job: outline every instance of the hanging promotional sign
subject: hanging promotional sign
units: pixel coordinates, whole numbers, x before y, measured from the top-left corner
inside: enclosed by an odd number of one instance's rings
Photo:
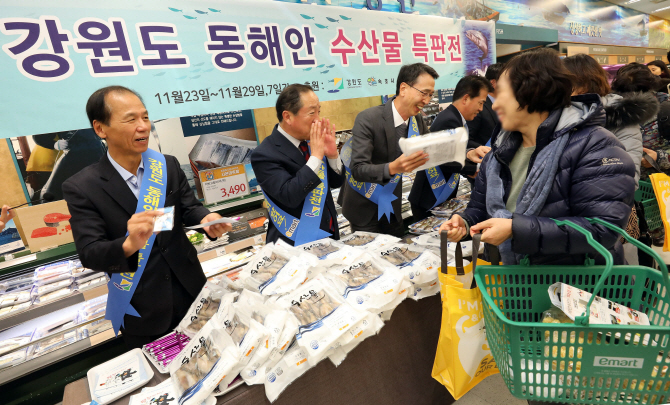
[[[434,66],[440,75],[435,88],[453,88],[460,77],[473,72],[483,72],[495,59],[494,22],[468,21],[429,16],[373,12],[342,7],[320,7],[269,1],[176,1],[168,3],[157,0],[138,2],[123,0],[98,5],[80,0],[65,0],[55,3],[42,0],[27,0],[11,5],[3,5],[0,21],[0,85],[5,95],[0,102],[0,138],[38,134],[88,126],[85,110],[86,101],[94,90],[109,85],[122,85],[137,91],[143,98],[152,119],[216,113],[274,106],[278,95],[289,83],[309,83],[322,101],[353,98],[395,93],[400,65],[421,62]]]

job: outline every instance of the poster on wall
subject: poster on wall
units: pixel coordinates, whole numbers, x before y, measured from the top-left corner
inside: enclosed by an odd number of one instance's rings
[[[558,31],[559,41],[604,44],[612,44],[644,47],[651,46],[653,33],[650,33],[650,16],[635,10],[615,5],[610,2],[595,0],[412,0],[276,0],[291,3],[307,3],[328,6],[337,6],[393,13],[407,13],[437,16],[459,19],[500,22],[505,24],[520,25],[539,28],[554,29]]]
[[[278,94],[290,83],[309,83],[322,101],[374,96],[395,92],[395,81],[400,65],[419,62],[428,63],[441,73],[435,88],[453,88],[460,78],[470,71],[483,71],[495,58],[495,33],[493,21],[470,21],[402,13],[373,13],[348,7],[316,7],[273,1],[196,1],[178,0],[168,4],[159,0],[136,2],[125,0],[102,4],[65,0],[55,3],[42,0],[27,0],[4,7],[0,25],[0,87],[13,97],[0,98],[0,111],[8,116],[30,117],[36,109],[40,111],[40,120],[23,119],[9,120],[0,127],[0,138],[34,135],[87,127],[83,108],[92,91],[108,85],[119,84],[133,89],[142,95],[152,120],[244,110],[274,106]]]
[[[261,191],[250,163],[250,157],[257,144],[252,111],[247,110],[223,113],[203,114],[159,121],[155,123],[162,153],[176,156],[179,161],[182,169],[185,173],[191,187],[200,199],[204,198],[199,172],[207,170],[243,164],[247,179],[250,194]]]

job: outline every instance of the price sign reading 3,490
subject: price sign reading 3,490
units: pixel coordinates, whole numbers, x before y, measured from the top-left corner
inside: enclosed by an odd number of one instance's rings
[[[200,171],[199,175],[202,186],[204,198],[206,204],[211,204],[243,196],[250,193],[245,171],[244,165],[235,165],[217,169]]]

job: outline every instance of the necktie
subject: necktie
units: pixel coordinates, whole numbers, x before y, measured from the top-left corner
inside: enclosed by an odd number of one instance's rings
[[[310,151],[309,153],[308,143],[305,141],[301,141],[299,145],[299,149],[300,149],[305,159],[305,161],[308,161],[310,157]]]

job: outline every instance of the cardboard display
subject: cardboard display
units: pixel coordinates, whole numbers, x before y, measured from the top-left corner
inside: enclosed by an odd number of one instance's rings
[[[20,236],[24,244],[33,252],[37,252],[47,248],[50,248],[74,242],[69,221],[70,214],[68,209],[67,204],[63,199],[59,201],[26,207],[16,209],[14,221]]]

